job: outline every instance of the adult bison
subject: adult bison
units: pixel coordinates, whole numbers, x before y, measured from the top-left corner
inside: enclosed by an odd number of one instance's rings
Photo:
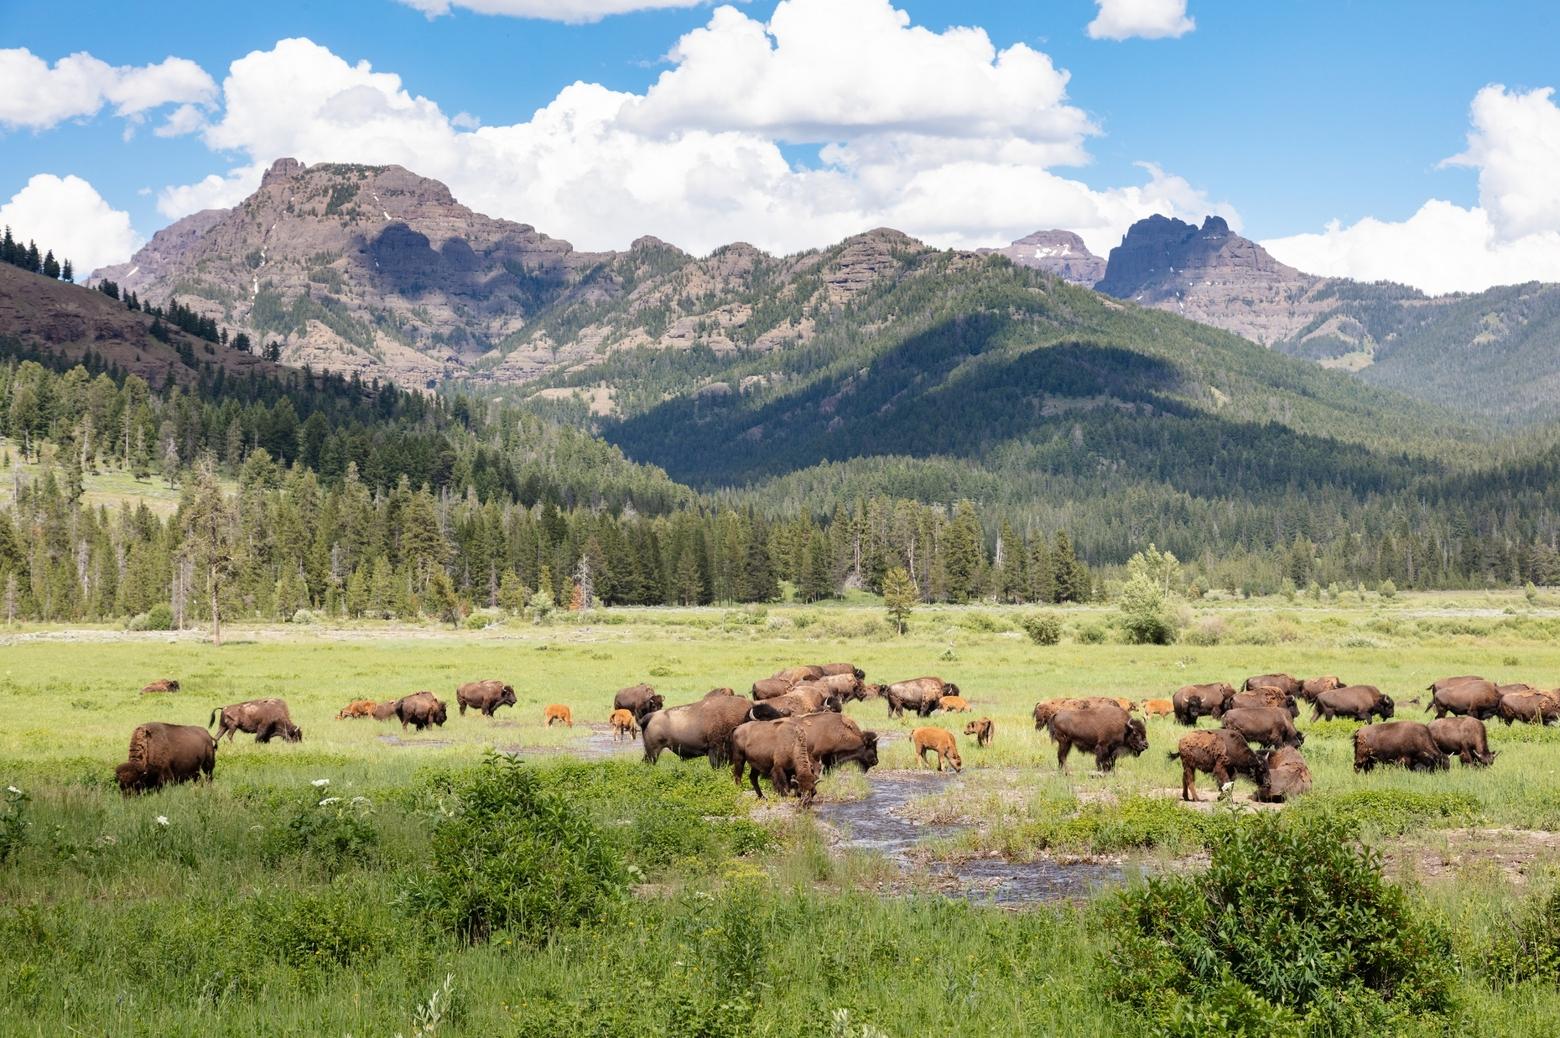
[[[787,678],[773,677],[756,680],[751,687],[751,697],[756,701],[774,698],[785,694],[798,683]]]
[[[784,695],[752,704],[749,714],[751,718],[757,720],[769,720],[782,717],[794,716],[823,711],[841,712],[843,705],[841,697],[819,684],[802,684],[794,687]]]
[[[760,774],[768,776],[777,795],[783,797],[795,791],[804,806],[812,802],[821,768],[808,750],[806,737],[799,724],[788,718],[768,721],[749,721],[736,728],[730,738],[730,752],[735,780],[741,786],[744,770],[748,772],[754,792],[762,800],[763,796],[759,783]]]
[[[1481,720],[1487,720],[1498,715],[1501,697],[1495,682],[1474,678],[1447,684],[1438,682],[1433,685],[1434,693],[1425,711],[1434,711],[1438,719],[1449,713],[1476,717]]]
[[[1240,708],[1267,707],[1282,709],[1289,713],[1292,718],[1298,717],[1299,710],[1296,696],[1276,688],[1263,686],[1247,691],[1237,693],[1228,699],[1212,713],[1213,718],[1221,718],[1226,710]]]
[[[620,690],[616,693],[613,703],[613,709],[628,709],[633,713],[638,724],[643,728],[647,717],[652,713],[664,708],[664,698],[655,692],[654,688],[647,684],[638,684]]]
[[[400,721],[403,731],[410,725],[419,732],[431,726],[443,726],[447,719],[447,707],[432,691],[423,690],[395,701],[394,716]]]
[[[123,794],[128,795],[155,790],[165,785],[187,782],[200,778],[209,782],[215,772],[216,740],[207,729],[196,726],[153,722],[138,726],[131,735],[127,761],[116,768],[115,777]]]
[[[663,751],[670,750],[683,760],[705,756],[712,767],[718,767],[728,759],[730,738],[733,731],[749,719],[749,711],[755,706],[744,698],[714,694],[695,702],[653,712],[640,721],[645,763],[655,764]]]
[[[927,717],[938,708],[942,697],[960,695],[959,687],[934,676],[928,676],[889,684],[882,694],[888,704],[888,716],[893,717],[902,717],[906,708],[913,710],[918,716]]]
[[[1250,676],[1246,679],[1242,686],[1242,691],[1249,691],[1261,687],[1269,687],[1276,688],[1290,695],[1299,695],[1303,688],[1303,682],[1291,675],[1279,673]]]
[[[464,716],[468,707],[479,710],[483,716],[491,718],[499,707],[507,705],[512,707],[516,705],[516,694],[511,686],[495,679],[461,684],[456,691],[459,713]]]
[[[1471,717],[1450,717],[1432,720],[1427,727],[1438,748],[1445,754],[1458,757],[1463,766],[1489,766],[1498,754],[1488,749],[1486,728],[1482,721]]]
[[[1168,755],[1171,761],[1180,760],[1183,770],[1182,799],[1192,802],[1200,801],[1195,786],[1195,776],[1198,771],[1210,774],[1221,789],[1238,775],[1245,775],[1255,783],[1261,783],[1261,761],[1238,732],[1226,730],[1198,730],[1185,735],[1179,740],[1177,749]]]
[[[215,737],[218,741],[225,736],[231,741],[237,731],[254,734],[256,743],[266,743],[278,736],[289,742],[302,742],[303,731],[292,722],[286,702],[282,699],[273,697],[253,700],[213,709],[207,726],[219,725]]]
[[[1360,727],[1353,734],[1354,768],[1357,772],[1369,772],[1377,764],[1402,765],[1414,770],[1438,770],[1448,768],[1448,759],[1425,724],[1409,721],[1392,721]]]
[[[1282,747],[1263,753],[1262,758],[1262,778],[1255,798],[1260,802],[1285,802],[1290,798],[1308,793],[1312,787],[1312,775],[1306,762],[1299,750],[1291,747]]]
[[[1498,704],[1498,715],[1508,726],[1515,721],[1533,724],[1549,725],[1560,721],[1560,702],[1551,693],[1535,690],[1503,693]]]
[[[816,665],[796,665],[776,672],[773,677],[779,679],[788,680],[794,683],[809,680],[814,680],[825,676],[825,671],[823,667]]]
[[[1312,701],[1320,693],[1343,687],[1346,685],[1335,675],[1323,676],[1305,679],[1301,683],[1301,688],[1298,695],[1307,701]]]
[[[167,693],[177,693],[180,689],[180,682],[175,679],[159,679],[151,682],[141,688],[141,694]]]
[[[1270,707],[1247,707],[1224,711],[1221,720],[1221,727],[1240,733],[1247,741],[1256,742],[1267,748],[1282,746],[1298,747],[1304,743],[1304,736],[1297,731],[1288,712],[1282,709]]]
[[[862,730],[854,720],[840,713],[821,712],[791,717],[792,721],[800,726],[807,740],[809,752],[827,773],[842,764],[855,763],[864,773],[878,764],[877,742],[879,737],[875,731]]]
[[[1056,713],[1066,709],[1089,709],[1103,706],[1126,710],[1125,701],[1114,697],[1092,696],[1090,697],[1066,697],[1037,702],[1032,712],[1036,731],[1045,730]]]
[[[1354,685],[1319,693],[1313,701],[1313,720],[1346,717],[1368,723],[1374,715],[1385,721],[1393,717],[1396,708],[1393,700],[1374,686],[1364,685]]]
[[[1112,704],[1100,704],[1082,708],[1074,707],[1061,710],[1051,718],[1047,729],[1051,739],[1057,743],[1059,768],[1065,772],[1067,758],[1074,746],[1085,752],[1093,752],[1099,771],[1111,771],[1118,757],[1126,751],[1139,756],[1148,746],[1145,724]]]
[[[1199,717],[1212,715],[1216,709],[1222,712],[1225,702],[1235,694],[1234,688],[1227,681],[1183,686],[1175,692],[1172,698],[1172,708],[1177,721],[1186,725],[1195,725]]]

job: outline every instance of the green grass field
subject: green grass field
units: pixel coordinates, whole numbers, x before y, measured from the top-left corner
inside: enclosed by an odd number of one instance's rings
[[[616,759],[604,724],[617,688],[647,680],[677,704],[723,684],[745,692],[753,680],[794,662],[852,660],[875,681],[935,674],[958,683],[976,713],[996,720],[997,742],[983,751],[959,735],[966,772],[907,805],[907,817],[963,828],[917,851],[917,871],[989,854],[1021,862],[1055,854],[1123,859],[1130,874],[1200,869],[1216,808],[1179,803],[1180,768],[1164,757],[1184,730],[1165,719],[1149,723],[1150,751],[1101,777],[1078,755],[1065,776],[1028,715],[1036,699],[1065,695],[1168,696],[1178,685],[1276,670],[1378,685],[1398,700],[1400,717],[1424,717],[1409,701],[1435,676],[1471,672],[1548,687],[1560,684],[1560,602],[1514,592],[1201,602],[1188,606],[1205,645],[1086,644],[1111,621],[1108,608],[1058,609],[1067,634],[1055,647],[1030,643],[1013,608],[920,608],[899,638],[872,605],[724,610],[621,610],[458,633],[442,627],[233,627],[219,649],[197,636],[38,628],[0,630],[0,781],[20,790],[0,818],[0,940],[10,952],[0,979],[1,1032],[24,1034],[415,1034],[602,1034],[1150,1034],[1152,1023],[1101,1000],[1091,964],[1101,955],[1100,902],[1012,912],[919,892],[917,876],[836,844],[833,828],[789,807],[751,814],[753,798],[700,761],[643,768],[633,750]],[[1455,1010],[1412,1033],[1549,1034],[1560,1015],[1555,969],[1519,987],[1493,987],[1477,967],[1486,945],[1537,895],[1554,889],[1560,854],[1560,730],[1490,725],[1495,767],[1432,774],[1352,773],[1347,722],[1313,725],[1301,714],[1316,791],[1284,812],[1345,815],[1386,855],[1386,872],[1453,932],[1461,961]],[[491,748],[513,751],[600,831],[629,869],[626,901],[538,939],[517,929],[471,947],[440,929],[428,907],[451,777],[467,774]],[[124,801],[111,782],[133,726],[151,719],[204,725],[213,707],[263,695],[283,695],[306,735],[302,744],[223,743],[214,783]],[[452,703],[444,728],[402,733],[397,723],[334,719],[347,700],[391,698],[427,687]],[[918,723],[962,729],[966,714],[890,721],[881,701],[862,702],[847,711],[885,736],[878,779],[915,766],[905,736]],[[491,720],[453,711],[455,685],[488,676],[513,683],[520,702]],[[865,796],[870,782],[850,772],[823,780],[824,803]],[[543,728],[543,705],[571,706],[575,728]],[[142,697],[139,686],[161,676],[180,679],[180,694]]]

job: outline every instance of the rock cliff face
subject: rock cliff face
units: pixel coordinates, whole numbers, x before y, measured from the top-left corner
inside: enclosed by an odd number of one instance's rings
[[[1016,264],[1045,272],[1072,283],[1092,287],[1106,275],[1106,261],[1092,253],[1076,233],[1061,230],[1037,231],[1026,236],[1001,249],[981,249],[981,253],[995,253],[1006,256]]]

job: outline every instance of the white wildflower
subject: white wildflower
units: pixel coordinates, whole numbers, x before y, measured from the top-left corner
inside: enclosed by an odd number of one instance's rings
[[[166,827],[170,824],[168,817],[164,815],[157,815],[154,822],[159,826]]]
[[[322,788],[329,785],[330,781],[328,778],[321,778],[312,781],[311,785],[317,788]]]
[[[339,802],[340,798],[332,796],[333,797],[327,797],[318,802],[318,806],[327,806]]]
[[[7,786],[7,792],[17,795],[21,795],[22,791],[14,785]]]

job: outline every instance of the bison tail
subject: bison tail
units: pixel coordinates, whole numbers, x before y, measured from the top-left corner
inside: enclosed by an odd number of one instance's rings
[[[213,708],[209,718],[207,728],[211,728],[216,724],[217,718],[221,708]]]
[[[1176,761],[1181,757],[1179,750],[1175,751],[1170,751],[1167,755],[1167,759],[1170,761]]]

